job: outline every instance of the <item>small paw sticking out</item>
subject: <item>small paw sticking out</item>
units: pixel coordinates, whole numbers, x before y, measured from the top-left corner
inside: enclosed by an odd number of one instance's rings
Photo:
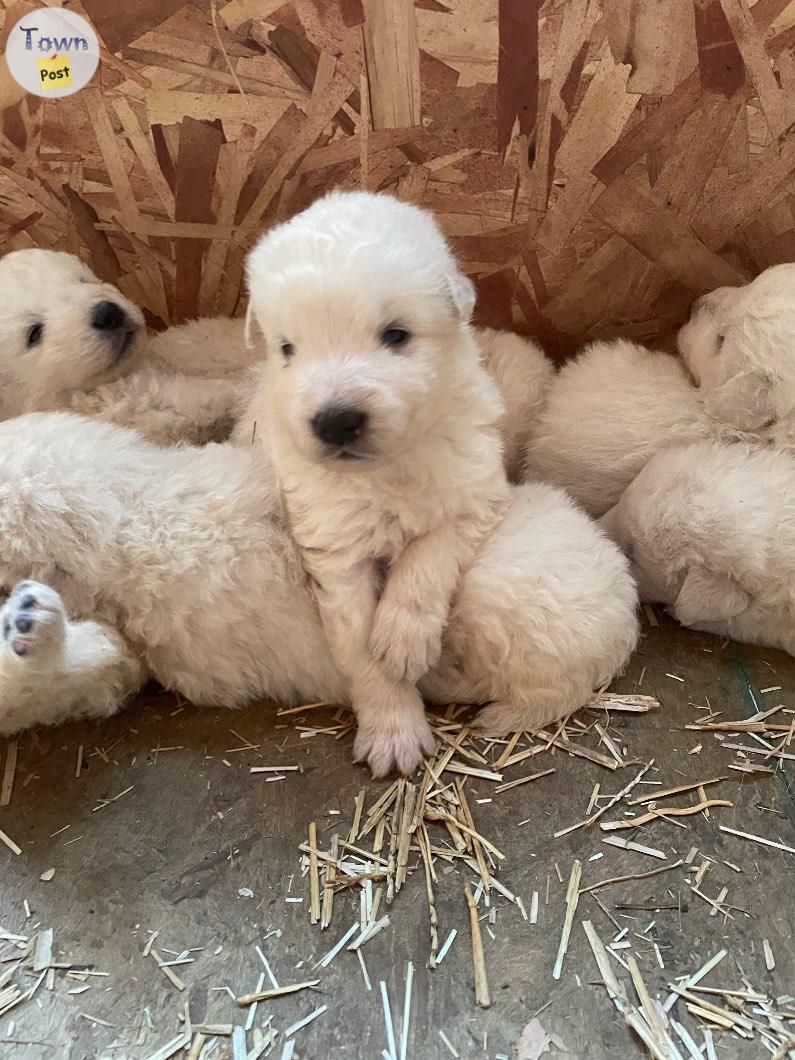
[[[3,646],[19,657],[27,659],[51,653],[61,648],[66,630],[66,614],[60,597],[54,590],[37,582],[28,581],[17,584],[0,612]]]

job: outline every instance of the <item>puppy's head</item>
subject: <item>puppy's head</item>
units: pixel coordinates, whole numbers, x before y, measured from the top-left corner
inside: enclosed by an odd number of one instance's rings
[[[782,264],[768,269],[747,286],[740,288],[720,288],[696,300],[689,319],[678,334],[679,349],[696,382],[706,393],[706,407],[714,416],[743,430],[755,430],[790,414],[795,408],[795,264]]]
[[[250,254],[247,271],[250,299],[247,327],[250,340],[263,335],[267,351],[267,386],[271,429],[305,459],[353,469],[392,459],[417,444],[440,411],[449,380],[461,358],[478,357],[467,327],[474,304],[474,287],[460,272],[432,216],[417,208],[381,194],[332,194],[267,235]]]
[[[12,252],[0,260],[0,410],[5,417],[31,410],[48,409],[58,404],[59,396],[69,391],[89,390],[128,371],[142,342],[144,320],[140,310],[114,287],[101,282],[77,257],[66,253],[35,249]]]

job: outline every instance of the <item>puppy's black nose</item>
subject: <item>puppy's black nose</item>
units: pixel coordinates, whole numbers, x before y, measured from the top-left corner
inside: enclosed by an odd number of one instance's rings
[[[317,438],[330,445],[343,446],[355,442],[362,434],[367,422],[367,414],[360,410],[348,407],[337,407],[333,406],[321,410],[311,419],[311,427]]]
[[[126,320],[126,315],[123,309],[116,303],[109,301],[102,301],[95,306],[91,315],[91,323],[93,327],[99,330],[115,330],[121,328],[124,324]]]

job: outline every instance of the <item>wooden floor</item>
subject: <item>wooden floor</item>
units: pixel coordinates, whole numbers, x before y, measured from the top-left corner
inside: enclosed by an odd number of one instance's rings
[[[540,892],[537,924],[499,894],[492,898],[493,917],[480,902],[487,972],[494,1005],[486,1012],[475,1004],[465,884],[474,878],[466,867],[439,864],[436,891],[440,940],[459,932],[440,967],[428,970],[429,928],[423,871],[418,868],[388,910],[391,924],[361,950],[374,988],[368,993],[357,957],[343,948],[327,967],[312,968],[359,918],[358,895],[337,894],[331,926],[324,932],[309,923],[309,892],[298,850],[311,820],[318,821],[319,846],[327,850],[332,833],[347,834],[356,793],[365,786],[368,807],[385,787],[351,762],[351,739],[321,734],[302,739],[293,716],[279,719],[266,706],[237,713],[182,707],[168,696],[154,693],[109,723],[71,726],[21,737],[10,804],[0,810],[0,827],[22,850],[18,856],[0,845],[0,927],[6,935],[39,936],[39,967],[62,964],[0,1019],[0,1055],[18,1058],[164,1057],[186,1053],[156,1051],[183,1033],[186,1002],[191,1024],[246,1024],[247,1014],[230,997],[256,990],[264,969],[258,945],[280,985],[318,978],[318,989],[260,1003],[246,1036],[208,1038],[203,1056],[252,1056],[268,1017],[280,1034],[267,1056],[283,1056],[284,1031],[320,1006],[328,1007],[295,1035],[294,1058],[379,1058],[388,1046],[379,983],[386,983],[399,1044],[407,961],[414,962],[414,985],[406,1056],[419,1060],[459,1057],[515,1057],[522,1031],[534,1016],[554,1041],[550,1053],[590,1058],[643,1056],[643,1049],[608,997],[581,922],[590,921],[605,945],[628,928],[611,967],[632,994],[629,976],[617,961],[633,954],[652,997],[667,998],[670,981],[690,975],[724,948],[728,955],[698,984],[766,994],[792,1013],[793,971],[793,853],[721,832],[720,824],[793,847],[793,788],[786,771],[753,775],[733,770],[738,742],[761,752],[746,758],[764,765],[765,748],[748,733],[723,739],[683,728],[712,709],[734,720],[783,703],[777,719],[788,725],[795,716],[795,662],[783,654],[733,645],[681,630],[662,617],[658,628],[646,627],[640,648],[617,688],[659,698],[661,710],[610,717],[618,752],[632,764],[612,772],[595,763],[550,750],[506,771],[506,780],[554,766],[553,774],[498,794],[491,782],[470,777],[466,785],[478,830],[505,854],[499,879],[531,909],[533,891]],[[598,824],[554,838],[553,833],[584,818],[595,782],[607,796],[619,791],[653,758],[646,780],[668,786],[725,776],[707,792],[734,805],[613,834],[662,850],[667,860],[606,845]],[[574,859],[582,861],[582,888],[611,877],[666,867],[666,872],[580,894],[559,982],[552,979]],[[40,980],[32,955],[17,965],[14,940],[0,943],[0,1000],[8,980],[27,992]],[[757,1033],[750,1041],[716,1029],[717,1058],[769,1056]],[[156,930],[152,950],[167,962],[188,949],[193,962],[174,966],[180,991],[144,950]],[[678,1002],[671,1013],[703,1047],[703,1024]],[[278,781],[250,766],[299,765]],[[302,723],[317,727],[333,713],[315,709]],[[709,866],[695,894],[689,886],[705,857]],[[640,810],[623,802],[601,822]],[[699,798],[691,791],[667,803],[686,806]],[[671,867],[696,846],[692,866]],[[767,969],[762,940],[768,940],[775,968]],[[46,955],[46,929],[53,931],[52,958]],[[703,993],[701,997],[727,1007],[725,998]]]

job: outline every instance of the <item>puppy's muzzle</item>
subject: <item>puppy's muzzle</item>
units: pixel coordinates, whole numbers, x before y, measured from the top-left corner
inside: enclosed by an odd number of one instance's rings
[[[368,417],[364,411],[351,407],[332,406],[319,410],[311,420],[311,428],[314,435],[321,441],[327,445],[342,449],[358,442],[366,430]]]
[[[113,345],[112,366],[117,366],[127,355],[134,341],[139,326],[135,321],[130,319],[124,309],[117,303],[107,300],[98,303],[91,312],[90,321],[92,327],[103,334]]]
[[[101,331],[114,331],[123,327],[127,321],[126,313],[118,304],[106,300],[97,304],[91,312],[91,326]]]

